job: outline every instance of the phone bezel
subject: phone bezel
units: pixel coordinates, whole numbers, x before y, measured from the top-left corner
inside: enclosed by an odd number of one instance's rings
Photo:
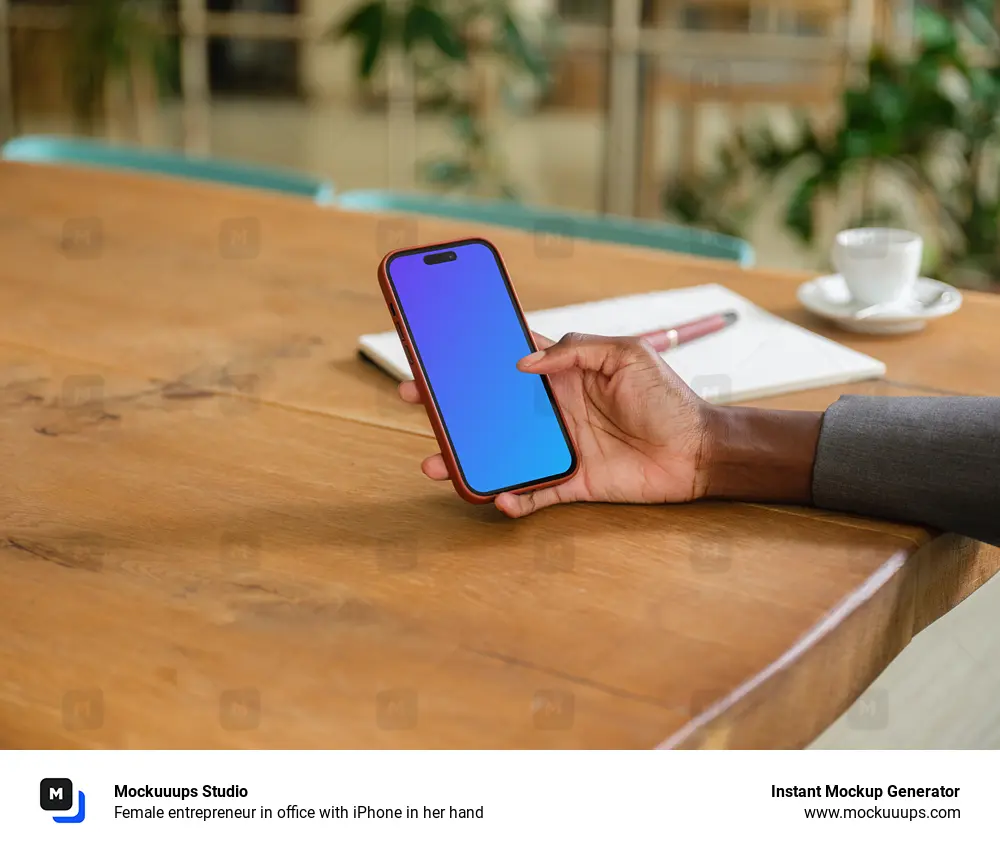
[[[431,377],[426,368],[392,277],[392,264],[399,257],[437,253],[474,244],[485,246],[491,252],[531,353],[538,350],[532,337],[503,260],[497,248],[486,239],[474,237],[430,246],[419,246],[393,252],[385,260],[385,278],[391,289],[396,308],[397,317],[402,323],[430,395],[431,400],[458,471],[466,488],[474,495],[483,498],[493,497],[505,492],[517,492],[565,479],[576,473],[579,463],[576,448],[554,396],[548,376],[540,375],[547,396],[558,423],[570,456],[570,463],[567,469],[556,474],[487,491],[476,490],[469,482],[436,395]]]

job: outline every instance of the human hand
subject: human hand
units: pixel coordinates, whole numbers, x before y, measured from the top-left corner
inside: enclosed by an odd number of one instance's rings
[[[707,486],[701,463],[710,408],[677,376],[648,344],[631,337],[618,338],[569,334],[556,343],[534,333],[538,350],[517,363],[520,371],[548,375],[556,399],[579,453],[579,470],[574,477],[558,485],[521,494],[505,493],[496,496],[495,505],[511,518],[524,516],[553,504],[580,501],[630,503],[686,502],[705,496]],[[423,460],[422,471],[433,480],[448,480],[449,474],[441,454],[435,454]],[[410,381],[399,385],[400,396],[409,403],[422,403],[416,383]]]

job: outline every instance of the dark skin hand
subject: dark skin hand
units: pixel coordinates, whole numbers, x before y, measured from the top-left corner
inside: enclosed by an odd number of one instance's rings
[[[713,405],[700,399],[648,345],[633,337],[614,338],[569,334],[556,344],[535,334],[538,351],[517,362],[518,370],[548,375],[559,406],[578,449],[579,467],[576,476],[564,483],[524,494],[504,493],[495,498],[496,507],[514,519],[552,505],[580,501],[658,504],[694,501],[705,498],[813,505],[813,476],[824,419],[824,413]],[[840,434],[840,455],[877,464],[886,456],[885,469],[894,469],[907,480],[905,488],[919,493],[926,485],[922,471],[909,470],[903,460],[912,451],[907,440],[941,441],[935,430],[915,428],[888,428],[904,438],[899,446],[852,426],[857,435],[854,443]],[[994,540],[996,528],[979,520],[965,520],[966,515],[978,516],[978,498],[955,485],[947,509],[888,502],[874,514],[899,521],[935,524],[944,516],[943,528],[966,532],[982,540]],[[995,399],[955,399],[963,405],[946,411],[953,428],[974,446],[994,444],[996,436],[991,427],[992,407],[985,416],[980,412]],[[440,453],[424,459],[423,472],[434,480],[447,480],[448,471]],[[400,384],[400,394],[406,402],[421,403],[415,383]],[[870,510],[873,494],[855,486],[851,499]],[[900,399],[899,422],[910,423],[916,409]],[[878,399],[871,399],[873,417],[891,422]],[[825,470],[835,481],[853,475],[850,463],[838,471]],[[853,507],[842,495],[835,495],[841,509]],[[830,425],[836,447],[837,418]],[[968,499],[968,512],[954,509]],[[959,417],[964,406],[976,415]],[[820,504],[830,508],[828,491]],[[830,477],[821,482],[830,490]],[[865,444],[875,439],[877,448]]]
[[[807,503],[811,496],[811,473],[822,414],[716,407],[701,400],[646,343],[631,337],[616,338],[570,334],[557,343],[534,333],[538,351],[516,364],[521,371],[549,376],[555,396],[579,451],[580,471],[568,482],[523,494],[503,493],[494,502],[509,517],[522,517],[554,504],[580,501],[648,504],[686,502],[707,497],[740,498]],[[421,470],[431,479],[444,481],[450,477],[441,454],[424,459]],[[404,382],[398,392],[408,403],[422,403],[415,382]]]

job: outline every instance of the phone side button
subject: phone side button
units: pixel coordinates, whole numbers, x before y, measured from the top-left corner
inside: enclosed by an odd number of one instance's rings
[[[407,360],[411,367],[413,367],[413,361],[401,327],[398,321],[394,321],[395,328],[399,337]]]

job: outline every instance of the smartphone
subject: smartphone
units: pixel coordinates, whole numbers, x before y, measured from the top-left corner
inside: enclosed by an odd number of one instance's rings
[[[477,238],[390,252],[379,266],[379,281],[457,493],[469,502],[482,505],[504,491],[523,492],[560,483],[574,476],[578,466],[577,451],[553,396],[548,377],[520,372],[515,364],[536,349],[499,251],[486,239]]]

